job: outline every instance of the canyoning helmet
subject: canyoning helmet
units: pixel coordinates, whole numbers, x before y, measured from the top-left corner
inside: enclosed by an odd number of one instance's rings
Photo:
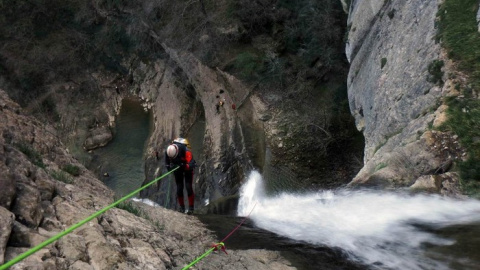
[[[182,139],[182,142],[181,143],[187,146],[187,148],[191,149],[190,148],[190,144],[188,140],[189,139]]]
[[[169,145],[167,149],[167,153],[168,157],[172,158],[173,159],[177,157],[179,152],[178,146],[174,144],[170,144],[172,145]]]
[[[180,138],[176,138],[173,142],[179,143],[184,145],[188,147],[187,148],[191,149],[190,148],[190,145],[188,139],[183,138],[179,137]]]

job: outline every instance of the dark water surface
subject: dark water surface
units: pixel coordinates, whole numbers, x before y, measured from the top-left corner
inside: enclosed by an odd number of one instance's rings
[[[343,251],[325,246],[317,246],[302,242],[296,241],[256,227],[248,218],[235,232],[224,241],[226,249],[236,250],[255,249],[263,249],[275,251],[280,251],[282,256],[292,263],[293,266],[300,270],[343,270],[352,269],[350,270],[370,269],[368,266],[359,264],[348,260],[346,255]],[[218,242],[222,240],[245,219],[242,217],[219,215],[198,215],[199,220],[206,224],[207,228],[215,232]]]
[[[140,187],[145,177],[144,170],[144,160],[143,155],[145,148],[146,142],[150,133],[151,119],[151,113],[147,111],[142,107],[139,99],[133,98],[125,98],[122,102],[120,113],[116,120],[116,126],[114,132],[114,138],[107,146],[97,149],[93,152],[96,171],[101,175],[100,177],[107,186],[115,192],[117,196],[125,195]],[[108,177],[103,176],[104,173],[108,173]]]
[[[352,260],[353,254],[347,255],[343,250],[326,246],[316,245],[290,239],[256,227],[251,220],[247,219],[235,232],[224,241],[227,250],[263,249],[279,251],[283,257],[290,261],[294,267],[300,270],[335,269],[393,269],[382,264],[366,265],[361,263],[357,260]],[[419,229],[456,241],[451,245],[428,245],[423,247],[426,256],[439,262],[443,262],[442,268],[453,269],[480,269],[480,224],[475,223],[471,224],[448,226],[444,228],[437,228],[433,225],[422,224]],[[199,219],[211,230],[216,234],[218,242],[222,240],[234,230],[245,219],[240,217],[217,215],[198,215]],[[437,269],[433,267],[421,269]]]

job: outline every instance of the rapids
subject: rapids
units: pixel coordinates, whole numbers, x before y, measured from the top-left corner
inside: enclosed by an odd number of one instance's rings
[[[374,269],[476,269],[480,263],[480,223],[480,202],[472,199],[458,200],[434,195],[397,193],[369,190],[324,190],[307,193],[291,193],[285,192],[272,196],[266,196],[262,176],[257,172],[252,172],[246,183],[242,186],[238,208],[238,216],[249,216],[255,226],[294,240],[301,241],[315,245],[341,249],[347,254],[350,260],[365,265],[369,265]]]

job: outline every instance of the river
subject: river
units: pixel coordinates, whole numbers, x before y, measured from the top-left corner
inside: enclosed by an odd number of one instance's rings
[[[252,172],[247,182],[242,188],[238,210],[239,216],[249,216],[254,226],[287,238],[319,247],[328,247],[341,250],[349,260],[372,269],[480,269],[480,201],[471,199],[459,200],[433,195],[366,190],[324,190],[307,193],[280,193],[273,196],[265,196],[263,179],[259,173]]]
[[[140,187],[145,177],[144,168],[144,155],[146,142],[150,133],[151,123],[151,113],[143,108],[139,99],[131,97],[123,99],[121,109],[116,121],[113,140],[104,147],[94,150],[93,153],[94,158],[92,163],[95,163],[95,170],[106,185],[115,192],[117,197],[125,195]],[[106,172],[109,176],[103,176]]]

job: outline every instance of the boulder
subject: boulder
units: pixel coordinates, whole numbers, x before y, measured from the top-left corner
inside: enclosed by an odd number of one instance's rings
[[[62,238],[57,242],[57,247],[59,251],[59,255],[66,260],[72,264],[80,260],[83,261],[87,261],[88,257],[86,253],[87,247],[85,241],[81,236],[73,234],[69,234]]]
[[[13,214],[6,209],[4,207],[0,206],[0,265],[4,263],[4,256],[6,248],[12,229],[13,223],[15,218]]]
[[[42,201],[46,201],[52,199],[55,188],[55,184],[53,180],[51,178],[44,170],[40,168],[36,170],[34,174],[35,182],[40,192],[40,196]]]
[[[410,186],[410,189],[414,190],[431,192],[436,193],[440,192],[441,184],[441,180],[438,176],[432,175],[425,175],[418,178],[417,179],[414,184]]]
[[[7,208],[5,209],[10,209],[15,193],[15,185],[11,175],[10,174],[8,167],[2,162],[0,162],[0,206]]]
[[[41,243],[47,239],[47,237],[41,235],[36,231],[26,226],[19,222],[15,221],[13,225],[12,234],[9,241],[9,246],[18,247],[27,247],[25,248],[33,247]]]
[[[87,254],[89,258],[89,263],[96,269],[114,269],[119,267],[117,266],[125,261],[120,251],[110,244],[105,237],[102,229],[97,223],[92,221],[87,224],[79,229],[78,234],[84,238],[85,243],[87,247]]]
[[[28,257],[9,268],[9,270],[26,270],[24,269],[33,270],[57,269],[54,259],[52,261],[52,255],[48,249],[40,249],[40,250]],[[5,253],[5,261],[9,261],[13,259],[19,255],[29,250],[29,248],[8,247]]]
[[[84,148],[87,150],[92,150],[106,145],[107,144],[112,140],[113,136],[113,135],[109,127],[103,126],[94,129],[90,131],[88,136],[84,143]]]
[[[40,192],[34,185],[31,181],[22,181],[16,181],[16,197],[13,206],[11,210],[16,216],[18,221],[25,225],[29,227],[34,228],[38,227],[43,215],[43,210],[41,206],[40,196]]]

